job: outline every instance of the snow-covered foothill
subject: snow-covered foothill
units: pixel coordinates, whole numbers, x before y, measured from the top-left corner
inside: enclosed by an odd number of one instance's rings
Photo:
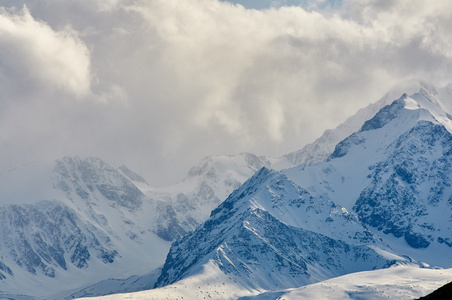
[[[398,299],[403,300],[416,299],[426,295],[450,281],[452,277],[452,269],[430,269],[399,266],[387,269],[354,273],[331,279],[318,283],[295,289],[279,297],[278,300],[307,299],[328,299],[332,300],[357,299]],[[258,297],[250,299],[260,299]]]

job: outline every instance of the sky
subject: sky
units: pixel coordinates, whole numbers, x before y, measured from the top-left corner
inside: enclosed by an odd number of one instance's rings
[[[333,128],[360,109],[377,100],[400,82],[423,79],[440,87],[452,81],[452,2],[448,0],[341,0],[254,0],[228,1],[210,0],[14,0],[0,0],[0,143],[1,147],[0,170],[37,160],[53,160],[67,155],[97,156],[116,166],[123,164],[145,177],[151,185],[166,185],[182,179],[189,169],[207,155],[221,155],[251,152],[260,155],[280,156],[299,149],[321,135],[326,129]]]

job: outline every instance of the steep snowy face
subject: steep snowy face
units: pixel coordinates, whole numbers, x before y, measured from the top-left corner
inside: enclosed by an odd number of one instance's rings
[[[88,158],[84,160],[77,158],[66,157],[56,162],[55,171],[58,175],[56,186],[64,192],[69,199],[73,199],[73,194],[77,194],[82,199],[88,201],[95,201],[97,195],[108,200],[111,206],[122,206],[132,211],[141,207],[143,199],[145,196],[130,180],[101,160],[96,158]]]
[[[209,261],[213,261],[221,271],[250,289],[277,289],[293,287],[360,270],[366,270],[388,266],[404,259],[393,255],[390,259],[381,253],[389,255],[380,239],[359,224],[357,218],[347,212],[344,208],[324,199],[315,199],[310,193],[294,184],[283,174],[263,168],[242,186],[231,194],[211,215],[204,225],[173,244],[156,286],[163,286],[195,274]]]
[[[384,108],[373,118],[364,124],[360,133],[354,135],[340,143],[331,157],[333,159],[346,155],[347,149],[351,145],[356,145],[356,140],[375,139],[376,130],[397,137],[379,146],[380,152],[372,146],[369,150],[380,153],[381,159],[373,164],[368,164],[370,182],[361,192],[353,208],[363,222],[382,231],[386,234],[391,234],[398,238],[402,236],[408,245],[415,248],[426,248],[434,241],[450,246],[452,225],[450,216],[452,208],[450,200],[452,196],[450,186],[451,150],[452,134],[445,128],[450,127],[450,121],[445,112],[441,110],[437,101],[428,97],[424,89],[410,97],[405,96],[403,101],[399,100]],[[401,120],[405,120],[409,127],[393,126]],[[367,130],[368,136],[364,137]],[[403,117],[412,116],[408,119]]]
[[[20,268],[34,275],[44,275],[48,277],[55,277],[55,269],[67,270],[70,265],[80,269],[85,269],[94,261],[99,261],[105,264],[114,262],[118,252],[114,249],[108,236],[96,227],[81,220],[74,211],[61,203],[48,201],[38,203],[34,205],[9,205],[0,208],[1,233],[0,238],[2,242],[2,257],[8,261],[9,267],[2,269],[5,274],[0,274],[3,278],[8,275],[14,278],[14,273],[20,273]]]
[[[440,100],[422,88],[419,92],[409,96],[405,95],[391,104],[384,107],[372,118],[365,122],[359,130],[337,144],[328,161],[304,168],[300,167],[284,171],[288,177],[313,194],[321,195],[354,211],[363,223],[383,233],[398,238],[412,248],[425,248],[434,243],[442,247],[451,247],[452,209],[451,203],[452,193],[450,182],[452,139],[449,114],[442,109]]]
[[[360,130],[352,134],[348,137],[337,144],[334,151],[327,160],[343,157],[348,154],[352,147],[352,151],[358,151],[370,153],[374,152],[374,156],[384,157],[385,155],[383,150],[400,135],[409,130],[421,120],[427,120],[433,122],[438,122],[429,111],[418,106],[418,104],[414,99],[409,97],[404,93],[401,98],[384,107],[372,118],[364,122]]]
[[[452,134],[447,131],[444,126],[426,121],[420,121],[417,125],[401,136],[387,148],[388,158],[370,167],[372,180],[369,186],[364,189],[357,200],[354,208],[361,220],[367,224],[395,237],[403,237],[410,246],[416,248],[425,248],[435,241],[452,247],[452,192],[450,175],[452,170]]]
[[[386,93],[382,98],[362,109],[342,123],[337,128],[326,130],[323,135],[312,143],[307,145],[301,149],[287,154],[279,158],[268,158],[272,163],[271,168],[279,170],[301,165],[310,165],[314,163],[326,160],[333,152],[337,144],[352,134],[360,130],[365,122],[370,120],[384,107],[390,104],[404,93],[417,101],[416,106],[426,109],[452,133],[452,100],[452,84],[442,88],[437,88],[425,82],[412,82],[394,88]],[[365,126],[370,126],[370,123]]]
[[[362,190],[370,184],[371,180],[369,168],[379,162],[387,160],[389,154],[385,151],[389,145],[397,140],[400,135],[410,130],[421,120],[436,122],[432,115],[426,110],[421,108],[411,109],[414,100],[405,95],[393,103],[385,107],[372,118],[363,124],[360,129],[337,144],[333,152],[326,161],[306,166],[300,166],[282,171],[288,178],[314,195],[328,199],[343,206],[349,211],[351,211]],[[410,108],[406,108],[408,104]]]
[[[11,187],[0,191],[1,200],[5,199],[0,207],[0,279],[0,289],[6,293],[15,294],[19,293],[51,298],[53,294],[78,287],[113,276],[121,276],[148,272],[162,264],[170,244],[157,236],[159,209],[163,202],[147,198],[141,189],[146,183],[137,175],[125,167],[118,169],[113,168],[98,158],[83,159],[66,157],[51,164],[31,164],[12,170],[3,171],[1,175]],[[14,198],[15,190],[28,189]],[[41,184],[29,186],[29,182],[33,185],[33,177]],[[17,204],[8,204],[17,200]],[[40,286],[49,287],[43,290]],[[144,266],[142,260],[148,262]]]
[[[167,195],[154,191],[141,176],[133,172],[125,166],[114,168],[98,158],[90,158],[82,159],[75,157],[66,157],[55,162],[55,187],[64,192],[66,198],[93,221],[106,230],[111,232],[127,230],[129,238],[140,240],[143,231],[150,231],[166,241],[171,241],[185,234],[199,223],[190,219],[185,210],[181,207],[182,213],[178,215],[172,202],[167,200]],[[111,211],[109,215],[105,213]]]
[[[272,162],[272,168],[279,170],[300,165],[310,165],[314,163],[326,160],[334,150],[337,143],[338,143],[353,133],[357,131],[362,127],[363,123],[373,117],[380,109],[389,104],[396,98],[401,95],[394,92],[390,92],[376,102],[371,104],[364,108],[359,110],[357,113],[350,117],[336,128],[327,130],[317,139],[312,143],[305,146],[301,149],[287,154],[277,159],[270,159]]]

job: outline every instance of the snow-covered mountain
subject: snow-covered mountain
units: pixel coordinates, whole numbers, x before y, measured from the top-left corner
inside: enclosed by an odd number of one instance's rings
[[[357,218],[332,202],[314,196],[294,184],[279,172],[263,168],[242,186],[231,194],[218,208],[213,211],[209,219],[204,225],[173,244],[156,287],[173,283],[196,273],[202,264],[212,261],[222,271],[248,288],[258,290],[274,290],[295,287],[349,273],[385,267],[399,263],[411,263],[406,259],[395,255],[374,235],[360,224]]]
[[[59,297],[72,288],[75,296],[78,288],[111,278],[117,278],[123,286],[115,290],[127,291],[136,290],[137,285],[125,279],[130,276],[146,274],[163,264],[171,242],[194,229],[208,218],[211,210],[220,204],[223,199],[268,162],[249,153],[239,155],[207,157],[198,165],[192,168],[184,180],[172,186],[159,188],[150,186],[144,178],[124,166],[115,168],[98,158],[65,157],[49,163],[29,163],[10,170],[0,170],[1,221],[0,240],[0,288],[5,294],[26,294],[45,297]],[[39,289],[41,284],[52,288]]]
[[[207,219],[211,211],[221,203],[227,196],[261,168],[270,164],[265,158],[261,158],[249,153],[242,153],[242,154],[230,156],[212,156],[204,158],[199,164],[190,169],[186,178],[172,186],[155,188],[144,191],[150,198],[157,199],[163,199],[166,204],[166,211],[162,211],[158,224],[168,224],[156,232],[162,237],[167,240],[173,240],[180,237],[193,230]],[[177,230],[173,229],[177,226]]]
[[[305,146],[299,150],[287,154],[277,159],[268,158],[273,161],[272,168],[278,170],[284,169],[303,164],[304,165],[310,165],[317,162],[326,160],[333,152],[338,143],[356,131],[359,130],[365,121],[371,118],[383,107],[389,104],[397,97],[399,97],[397,89],[394,89],[386,94],[379,100],[358,111],[358,112],[347,119],[335,129],[330,129],[325,131],[322,136],[317,139],[312,143]]]
[[[144,275],[163,264],[171,242],[192,230],[208,218],[211,210],[220,204],[223,199],[268,162],[251,154],[244,153],[239,155],[207,157],[198,165],[192,168],[184,180],[172,186],[159,188],[150,186],[144,178],[124,166],[115,168],[98,158],[65,157],[52,162],[29,163],[14,169],[0,171],[1,224],[0,237],[0,288],[5,296],[16,298],[19,293],[47,298],[52,297],[60,298],[69,294],[76,296],[117,291],[131,291],[154,285],[143,281],[150,276]],[[108,278],[115,278],[116,287],[102,288]],[[89,285],[99,281],[99,285],[90,289]],[[137,280],[144,283],[136,285]],[[50,287],[44,289],[38,286]]]
[[[404,94],[398,99],[383,107],[373,116],[361,124],[360,128],[338,143],[326,160],[279,171],[271,171],[264,168],[233,193],[217,209],[213,210],[209,219],[200,227],[172,245],[156,287],[161,287],[198,274],[207,265],[214,266],[233,280],[241,283],[246,290],[275,290],[298,286],[353,272],[368,270],[413,262],[410,258],[399,256],[408,253],[416,259],[437,266],[452,267],[451,245],[452,207],[452,191],[449,176],[451,166],[452,119],[443,103],[451,100],[449,88],[441,90],[422,84],[416,93],[410,95]],[[396,255],[386,243],[398,250]]]
[[[452,266],[451,245],[451,234],[452,191],[449,175],[452,164],[451,158],[452,124],[451,117],[443,104],[451,101],[452,97],[444,98],[445,91],[423,86],[415,93],[410,96],[405,94],[399,99],[381,109],[375,116],[364,123],[360,130],[354,133],[339,143],[327,161],[307,168],[298,167],[284,171],[287,176],[312,193],[320,194],[356,213],[361,222],[381,233],[382,238],[392,245],[398,251],[405,251],[416,258],[435,265]],[[442,255],[432,255],[436,251]]]
[[[76,297],[149,288],[159,275],[155,270],[167,260],[156,286],[162,286],[184,278],[197,278],[202,272],[203,282],[218,283],[206,274],[207,270],[230,285],[223,292],[239,289],[253,293],[303,285],[345,274],[398,264],[410,264],[424,261],[432,265],[448,267],[452,266],[450,229],[451,225],[452,190],[449,179],[452,123],[452,86],[439,89],[424,84],[403,88],[406,94],[391,92],[377,102],[360,111],[334,130],[330,130],[313,143],[300,150],[279,158],[259,157],[246,152],[238,155],[208,157],[191,169],[183,181],[168,187],[152,187],[145,179],[124,166],[115,168],[100,159],[68,157],[49,163],[32,163],[9,170],[0,170],[1,225],[0,238],[0,289],[5,297],[16,298],[21,294],[50,298]],[[167,256],[171,241],[175,242]]]
[[[1,259],[0,276],[0,290],[5,294],[22,294],[47,298],[60,292],[79,288],[90,283],[114,276],[121,277],[145,273],[161,265],[171,243],[157,236],[158,224],[154,223],[161,202],[148,198],[134,181],[123,175],[125,168],[115,169],[99,159],[91,158],[84,159],[67,157],[51,163],[32,163],[15,169],[1,172],[0,195],[2,202],[0,209],[0,255]],[[146,260],[146,266],[141,261]]]

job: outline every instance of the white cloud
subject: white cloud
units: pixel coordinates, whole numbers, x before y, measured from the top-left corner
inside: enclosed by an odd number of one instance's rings
[[[260,128],[268,128],[265,121],[272,118],[269,114],[255,115],[253,111],[271,99],[278,99],[282,106],[295,105],[297,110],[285,110],[284,117],[267,132],[270,137],[275,136],[275,127],[290,134],[291,130],[282,125],[283,121],[295,111],[302,112],[304,105],[321,105],[339,100],[346,101],[352,87],[362,94],[371,86],[375,88],[380,85],[411,76],[422,77],[424,72],[430,72],[444,63],[446,46],[439,51],[433,51],[437,46],[432,42],[430,33],[423,31],[427,20],[412,17],[410,21],[401,21],[384,11],[370,24],[364,24],[339,16],[325,16],[317,12],[307,12],[300,8],[286,8],[259,12],[226,5],[212,1],[188,1],[181,3],[174,1],[154,1],[137,4],[136,9],[148,20],[150,28],[157,32],[160,45],[165,49],[164,58],[174,70],[175,75],[181,82],[190,84],[189,88],[201,88],[200,97],[206,104],[200,103],[198,113],[203,114],[199,119],[207,121],[210,112],[217,107],[226,115],[231,114],[229,120],[235,120],[236,126],[245,127],[249,116],[254,114],[253,122],[261,123]],[[239,118],[236,111],[227,106],[240,107]],[[360,11],[370,18],[366,10],[371,8],[364,7]],[[424,62],[416,61],[419,56],[423,56]],[[443,76],[444,68],[437,75]],[[353,96],[349,101],[356,104]],[[258,132],[248,132],[253,135]]]
[[[362,107],[376,100],[395,84],[414,78],[421,78],[440,85],[450,80],[452,47],[452,8],[449,1],[372,1],[342,0],[342,7],[332,10],[339,5],[328,6],[328,10],[315,9],[307,11],[300,7],[284,7],[258,11],[214,0],[166,0],[136,1],[105,0],[93,6],[87,1],[17,1],[14,5],[26,4],[31,11],[14,14],[3,12],[0,17],[0,72],[8,84],[0,84],[1,92],[11,98],[26,91],[29,101],[22,105],[12,105],[0,113],[0,136],[19,160],[31,149],[49,156],[80,153],[86,155],[98,155],[114,162],[124,162],[149,177],[152,182],[172,181],[207,154],[228,154],[247,151],[263,154],[280,155],[299,148]],[[33,124],[24,123],[17,126],[17,120],[26,109],[35,111],[25,117]],[[306,1],[320,8],[323,1]],[[77,98],[103,101],[71,101]],[[40,91],[39,103],[34,96],[36,90]]]
[[[88,49],[78,38],[75,32],[69,28],[57,32],[44,23],[37,21],[31,16],[25,6],[21,11],[13,13],[3,9],[0,12],[0,75],[2,79],[2,90],[13,87],[18,92],[22,91],[35,92],[40,89],[53,90],[63,90],[75,94],[78,98],[87,95],[90,90],[90,63]]]

